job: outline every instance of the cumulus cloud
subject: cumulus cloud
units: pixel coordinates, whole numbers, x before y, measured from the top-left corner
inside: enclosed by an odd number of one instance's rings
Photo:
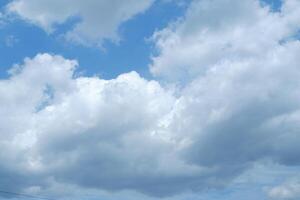
[[[295,0],[288,0],[284,2],[281,12],[271,12],[269,7],[263,7],[258,0],[234,1],[236,0],[206,1],[199,0],[193,2],[184,17],[163,30],[156,32],[153,37],[158,51],[158,56],[153,57],[153,63],[150,67],[153,74],[159,76],[173,80],[188,80],[202,74],[203,75],[212,67],[222,62],[228,61],[233,62],[259,58],[265,56],[265,53],[277,46],[279,42],[283,43],[292,38],[299,28],[299,1]]]
[[[296,122],[299,114],[299,80],[299,57],[300,43],[295,36],[300,27],[299,14],[300,2],[296,0],[288,0],[284,2],[281,12],[272,12],[268,7],[264,7],[257,1],[249,0],[245,1],[223,0],[221,1],[194,1],[184,18],[167,28],[156,33],[154,37],[159,54],[153,60],[151,67],[152,72],[156,75],[181,84],[181,96],[178,101],[178,119],[174,121],[174,127],[186,137],[188,132],[192,139],[194,148],[187,154],[198,163],[206,165],[225,164],[233,164],[242,165],[267,155],[273,157],[286,164],[299,164],[299,150],[293,141],[300,141],[296,134],[298,128]]]
[[[77,77],[75,71],[78,62],[49,54],[40,54],[33,58],[25,59],[24,64],[14,66],[10,72],[12,77],[0,81],[0,104],[6,106],[0,108],[1,117],[0,124],[0,156],[1,164],[0,168],[1,184],[23,190],[55,188],[53,184],[112,191],[133,190],[155,196],[166,196],[185,191],[199,191],[209,188],[217,188],[225,186],[256,163],[267,160],[288,167],[300,165],[299,131],[300,107],[300,43],[296,35],[300,27],[299,13],[300,0],[285,0],[280,11],[275,12],[256,0],[239,1],[235,0],[202,0],[193,2],[183,18],[157,33],[153,37],[158,51],[151,66],[151,70],[154,75],[162,77],[165,83],[179,85],[173,90],[159,82],[142,78],[135,72],[123,74],[112,80],[104,80],[98,77]],[[13,174],[14,184],[10,182]]]
[[[296,0],[285,0],[280,11],[276,12],[258,1],[251,0],[243,1],[228,0],[216,1],[193,1],[184,17],[166,28],[154,34],[157,53],[153,58],[153,62],[150,68],[153,74],[179,86],[180,94],[173,111],[171,122],[168,127],[176,136],[179,140],[184,140],[189,143],[180,155],[189,163],[217,169],[215,175],[220,176],[234,177],[240,174],[257,162],[265,159],[287,166],[298,166],[300,162],[299,156],[300,150],[298,145],[300,138],[298,133],[299,109],[299,61],[300,44],[297,34],[300,27],[299,15],[300,1]]]
[[[63,24],[72,18],[78,18],[72,30],[67,31],[65,34],[66,39],[75,42],[86,45],[101,45],[104,39],[110,39],[116,41],[118,40],[118,27],[124,22],[144,11],[152,4],[153,0],[142,0],[138,1],[134,0],[125,1],[119,0],[107,0],[103,1],[91,0],[85,1],[75,0],[46,0],[42,1],[36,0],[14,0],[7,5],[7,11],[10,13],[15,13],[21,18],[44,29],[46,31],[51,33],[56,29],[57,25]]]
[[[109,80],[104,80],[97,77],[77,77],[73,75],[78,62],[71,60],[67,60],[60,56],[54,56],[47,54],[40,54],[32,59],[25,59],[24,64],[15,66],[10,70],[11,78],[0,81],[0,103],[6,107],[1,107],[1,130],[1,148],[0,159],[6,162],[1,162],[1,185],[29,192],[33,188],[46,189],[56,184],[76,185],[83,188],[94,188],[110,190],[116,190],[131,189],[156,196],[164,195],[188,188],[192,184],[189,180],[197,181],[194,176],[204,175],[204,170],[196,166],[186,164],[176,156],[181,145],[175,143],[168,134],[163,131],[166,121],[167,115],[172,109],[175,99],[170,92],[165,90],[155,81],[148,81],[142,78],[135,72],[121,75],[115,79]]]

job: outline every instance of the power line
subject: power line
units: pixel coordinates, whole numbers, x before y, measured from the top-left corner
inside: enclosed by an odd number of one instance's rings
[[[30,195],[19,193],[6,191],[0,190],[0,193],[8,195],[15,196],[18,198],[19,197],[24,197],[33,199],[48,200],[54,200],[56,199],[51,199],[46,197],[36,196]]]

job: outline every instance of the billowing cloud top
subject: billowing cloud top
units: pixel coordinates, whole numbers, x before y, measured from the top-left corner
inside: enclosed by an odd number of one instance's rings
[[[146,80],[134,71],[110,80],[75,75],[77,62],[56,55],[40,54],[33,58],[26,58],[23,64],[12,67],[10,79],[0,80],[0,101],[2,106],[0,110],[0,158],[1,162],[0,169],[0,184],[23,191],[50,191],[62,194],[61,190],[57,191],[56,186],[113,191],[132,190],[156,197],[164,197],[188,191],[196,192],[211,188],[225,187],[256,164],[265,162],[288,167],[300,167],[300,123],[300,43],[297,35],[300,28],[300,0],[285,0],[280,11],[275,11],[255,0],[200,0],[192,2],[184,17],[152,35],[158,54],[152,58],[150,69],[154,76],[162,77],[163,83],[153,80]],[[92,30],[95,20],[99,18],[97,9],[89,13],[86,6],[90,7],[95,1],[89,1],[84,5],[73,3],[68,10],[51,10],[62,1],[50,1],[41,8],[40,1],[26,1],[18,0],[9,4],[10,10],[46,29],[50,28],[56,23],[61,23],[74,14],[82,14],[82,21],[69,33],[84,40],[89,39],[108,37],[121,21],[146,8],[152,1],[140,1],[129,12],[125,3],[117,4],[116,18],[102,29]],[[299,197],[299,186],[297,182],[272,188],[268,192],[269,198],[286,199]],[[108,12],[115,9],[112,5],[99,1]]]

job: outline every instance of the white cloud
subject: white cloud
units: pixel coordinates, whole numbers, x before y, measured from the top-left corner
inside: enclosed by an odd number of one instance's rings
[[[65,36],[68,40],[77,42],[78,43],[86,45],[101,45],[104,39],[110,39],[116,41],[119,39],[118,33],[118,27],[124,22],[144,11],[152,4],[153,0],[138,0],[140,1],[132,0],[127,1],[119,0],[107,0],[103,1],[93,0],[82,1],[78,0],[42,0],[44,1],[36,0],[14,0],[6,6],[9,13],[14,13],[20,16],[21,18],[42,28],[46,31],[50,33],[56,29],[57,25],[62,24],[75,17],[81,18],[76,22],[74,28],[66,33]]]
[[[271,198],[269,199],[286,200],[296,200],[300,198],[300,182],[296,180],[292,180],[275,187],[274,187],[269,190],[268,195]]]
[[[299,107],[299,92],[300,82],[298,78],[300,74],[299,66],[300,60],[300,42],[295,36],[300,28],[299,12],[300,1],[292,0],[284,1],[280,12],[272,12],[268,7],[264,7],[257,1],[252,0],[242,1],[229,0],[215,1],[202,1],[192,2],[185,17],[154,35],[158,53],[153,59],[151,70],[153,74],[171,82],[179,85],[180,94],[173,111],[168,129],[180,140],[188,141],[185,152],[181,154],[187,162],[200,166],[219,169],[215,171],[216,176],[233,178],[251,167],[253,163],[266,159],[287,166],[299,166],[300,162],[299,155],[300,149],[298,145],[300,138],[298,133]]]
[[[286,40],[294,34],[299,27],[300,22],[298,0],[289,0],[285,1],[281,12],[272,13],[268,7],[261,7],[259,0],[251,0],[241,1],[231,0],[213,1],[197,0],[192,3],[185,16],[177,22],[158,32],[154,36],[158,53],[158,56],[153,57],[153,63],[150,67],[153,74],[159,76],[173,80],[183,80],[193,78],[199,75],[203,75],[213,66],[225,61],[235,62],[264,57],[265,53],[277,46],[279,42]]]
[[[177,190],[186,190],[190,184],[188,180],[206,174],[201,168],[187,164],[177,156],[180,146],[173,141],[169,134],[163,132],[166,115],[171,111],[175,100],[171,93],[165,90],[155,81],[148,81],[142,78],[135,72],[128,73],[111,80],[103,80],[96,77],[74,77],[74,70],[78,62],[47,54],[40,54],[32,59],[26,58],[24,64],[15,66],[11,71],[12,76],[8,79],[0,81],[0,103],[7,106],[0,108],[1,123],[0,158],[5,161],[0,169],[1,178],[10,176],[9,172],[13,173],[15,178],[19,185],[12,185],[9,178],[0,179],[0,184],[30,192],[34,188],[45,188],[52,187],[52,183],[58,184],[75,185],[85,188],[94,188],[110,190],[116,190],[131,189],[156,196],[166,195]],[[175,180],[182,180],[180,184]],[[49,178],[54,180],[49,183]]]
[[[233,0],[211,1],[202,0],[192,3],[185,17],[154,35],[155,42],[158,49],[158,55],[154,57],[151,69],[154,74],[175,82],[179,82],[182,89],[177,103],[176,114],[170,126],[174,130],[193,143],[192,148],[187,150],[187,156],[191,162],[206,166],[219,166],[225,170],[227,166],[241,170],[250,163],[262,158],[269,157],[281,163],[289,165],[298,165],[300,161],[297,157],[299,150],[295,141],[299,142],[300,138],[295,135],[298,129],[296,121],[299,111],[299,67],[300,42],[294,36],[300,28],[299,12],[300,1],[294,0],[288,0],[284,2],[281,12],[271,12],[268,7],[264,7],[256,0],[239,1]]]
[[[299,153],[300,85],[300,42],[294,35],[300,27],[299,15],[300,1],[294,0],[286,0],[280,12],[272,12],[255,1],[222,0],[218,1],[203,0],[193,2],[184,18],[156,34],[155,39],[159,54],[153,58],[152,72],[168,81],[180,85],[176,91],[164,88],[159,82],[146,80],[134,72],[123,74],[112,80],[104,80],[97,77],[77,77],[73,74],[78,62],[47,54],[40,54],[32,59],[27,58],[23,65],[15,66],[11,71],[11,78],[0,81],[0,103],[7,106],[0,108],[1,117],[0,122],[0,160],[6,160],[0,167],[0,177],[9,177],[14,173],[14,185],[10,184],[5,178],[0,180],[0,184],[29,191],[39,188],[54,188],[53,183],[60,185],[71,185],[75,187],[117,191],[129,189],[155,196],[170,195],[185,191],[197,191],[225,186],[255,163],[265,160],[288,167],[300,165]]]

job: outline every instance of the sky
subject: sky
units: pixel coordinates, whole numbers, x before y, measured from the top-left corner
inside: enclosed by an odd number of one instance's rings
[[[300,199],[300,6],[300,0],[84,0],[0,0],[0,200],[31,199],[38,197],[59,200],[120,200],[296,200]]]

